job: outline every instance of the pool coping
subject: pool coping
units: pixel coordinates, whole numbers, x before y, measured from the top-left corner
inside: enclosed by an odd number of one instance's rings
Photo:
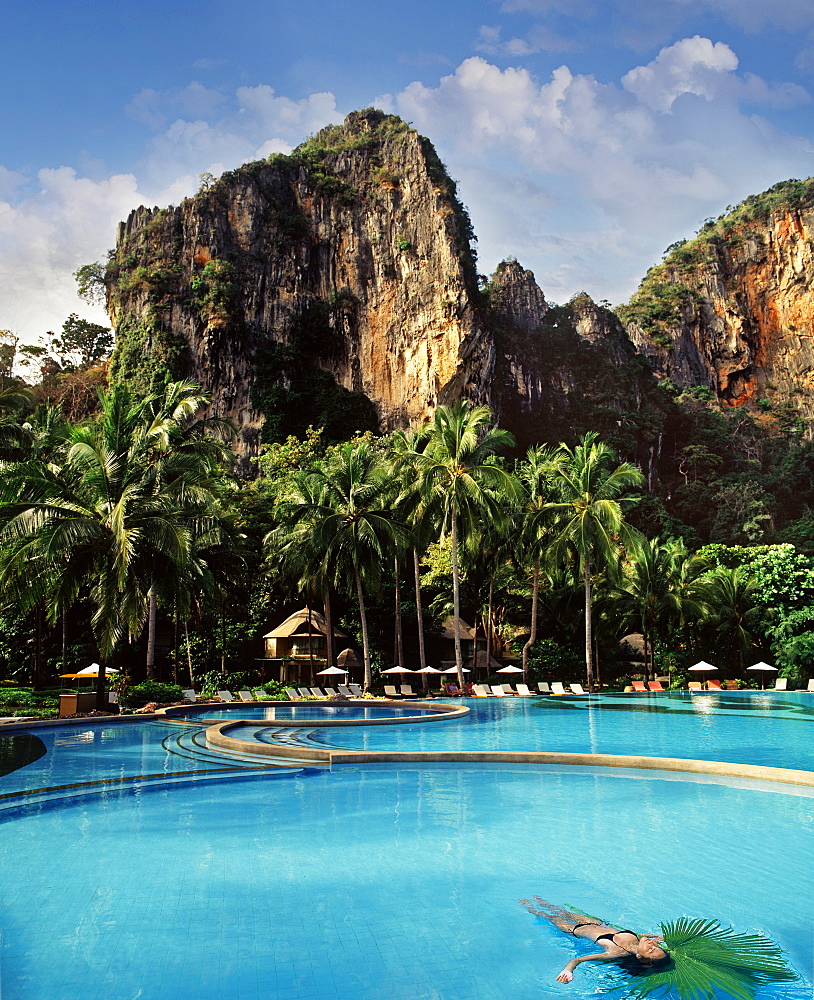
[[[267,744],[230,738],[225,731],[243,724],[257,725],[259,720],[219,720],[205,730],[206,741],[215,747],[254,755],[314,761],[315,766],[356,763],[503,763],[556,764],[588,767],[627,768],[697,774],[814,787],[814,771],[681,758],[529,751],[342,751],[305,745]],[[0,733],[21,729],[28,730],[60,726],[134,723],[148,721],[174,721],[165,709],[152,713],[91,717],[84,719],[31,720],[0,725]],[[301,722],[295,726],[278,724],[277,728],[317,728],[311,721],[304,727]],[[417,707],[432,707],[440,711],[433,721],[442,717],[440,706],[411,701]],[[400,722],[429,721],[426,717],[403,717]],[[258,702],[257,704],[301,704],[301,702]],[[392,724],[394,720],[367,720],[367,724],[376,721]],[[363,704],[367,699],[356,699],[355,704]],[[451,706],[459,710],[466,706]],[[393,702],[402,706],[406,702]]]
[[[255,707],[282,707],[312,705],[319,707],[390,707],[402,709],[408,706],[432,713],[428,715],[403,715],[377,719],[342,719],[338,718],[287,720],[247,718],[221,719],[201,717],[190,721],[203,726],[227,721],[230,725],[248,725],[252,726],[299,729],[306,728],[412,724],[447,720],[460,718],[470,713],[470,707],[446,703],[442,704],[424,701],[410,701],[379,699],[349,699],[341,702],[321,701],[306,702],[289,700],[285,701],[242,703],[217,703],[212,706],[170,706],[157,710],[157,714],[169,719],[182,718],[191,711],[198,711],[201,707],[234,708],[235,713],[248,705]]]
[[[600,754],[530,751],[417,751],[337,750],[301,744],[293,745],[280,743],[270,744],[237,739],[228,735],[228,730],[248,723],[263,728],[287,728],[310,729],[312,724],[278,727],[275,719],[270,726],[256,720],[218,720],[204,732],[207,744],[228,751],[250,753],[279,758],[297,758],[300,762],[310,760],[317,766],[330,766],[351,763],[523,763],[670,771],[814,787],[814,771],[694,759]]]

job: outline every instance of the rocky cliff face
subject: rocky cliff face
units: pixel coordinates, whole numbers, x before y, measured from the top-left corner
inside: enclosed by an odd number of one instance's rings
[[[758,404],[763,409],[779,404],[792,404],[802,417],[814,416],[814,205],[814,182],[787,182],[746,201],[742,207],[703,228],[697,239],[677,246],[659,267],[652,269],[629,306],[620,311],[631,339],[660,375],[670,377],[678,386],[708,386],[724,405]]]
[[[233,420],[240,432],[242,457],[256,452],[277,391],[289,389],[303,358],[327,372],[345,389],[364,393],[375,405],[382,430],[403,426],[429,413],[435,405],[465,395],[480,401],[489,401],[495,350],[480,313],[469,219],[430,143],[397,118],[371,110],[350,115],[343,126],[327,128],[288,157],[278,155],[227,174],[175,209],[138,209],[120,227],[115,254],[107,273],[108,308],[118,336],[112,376],[145,388],[165,371],[196,380],[212,394],[212,410]],[[276,385],[258,385],[264,377]]]

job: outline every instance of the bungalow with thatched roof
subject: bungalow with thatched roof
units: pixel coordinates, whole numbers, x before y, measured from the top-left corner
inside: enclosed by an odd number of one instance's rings
[[[313,609],[304,608],[291,615],[277,627],[264,636],[266,658],[275,659],[327,659],[327,627],[323,614]],[[347,634],[333,627],[334,639],[348,640]]]

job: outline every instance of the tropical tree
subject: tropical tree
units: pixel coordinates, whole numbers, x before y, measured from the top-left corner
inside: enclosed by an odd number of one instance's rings
[[[756,645],[756,626],[760,620],[760,610],[757,604],[757,584],[745,567],[730,568],[721,565],[698,581],[698,596],[706,613],[706,622],[713,627],[732,651],[733,664],[742,673],[744,669],[744,655]]]
[[[301,525],[303,534],[323,562],[325,571],[335,583],[355,592],[358,601],[362,634],[365,690],[372,685],[371,659],[364,590],[378,587],[383,564],[389,560],[394,544],[403,538],[405,531],[392,510],[393,488],[387,465],[366,441],[353,441],[337,447],[313,473],[302,473],[296,477],[291,496],[280,503],[281,515],[294,527]]]
[[[556,518],[550,550],[552,559],[564,562],[572,561],[582,577],[585,607],[585,658],[588,689],[594,690],[594,659],[592,635],[592,575],[601,570],[612,572],[618,567],[623,548],[630,550],[638,533],[625,522],[625,507],[636,501],[630,491],[644,483],[644,475],[633,465],[627,462],[613,467],[614,455],[609,446],[598,440],[598,435],[590,431],[573,449],[562,443],[556,452],[553,485],[558,498],[545,506]]]
[[[690,553],[683,541],[676,539],[647,538],[641,535],[633,540],[633,545],[627,556],[623,582],[612,603],[626,611],[628,619],[634,621],[643,635],[646,667],[649,675],[655,675],[655,645],[663,628],[701,614],[701,607],[696,597],[693,585],[699,574],[708,567],[707,561]]]
[[[514,438],[509,432],[492,426],[493,414],[487,406],[474,406],[464,399],[450,406],[439,406],[426,429],[428,440],[424,450],[413,452],[410,457],[417,474],[423,500],[428,504],[437,502],[443,511],[451,538],[455,654],[458,684],[464,687],[460,627],[460,546],[475,546],[484,520],[499,520],[501,512],[497,499],[497,494],[515,495],[517,488],[515,479],[496,459],[497,453],[514,445]]]
[[[159,396],[136,401],[123,386],[102,395],[99,417],[71,429],[69,445],[60,465],[34,458],[0,465],[0,587],[23,611],[42,601],[51,621],[82,597],[89,596],[93,609],[91,622],[102,666],[97,681],[98,704],[104,704],[104,666],[123,636],[139,636],[155,598],[157,581],[188,568],[195,538],[213,529],[213,468],[197,452],[174,446],[178,422],[198,409],[203,398],[196,386],[174,383]]]
[[[522,650],[522,664],[524,681],[528,682],[529,653],[537,637],[539,587],[541,563],[545,559],[550,541],[553,520],[549,507],[553,495],[552,478],[556,473],[558,459],[552,449],[544,446],[533,446],[527,453],[526,460],[518,467],[518,477],[522,487],[521,503],[517,515],[521,541],[521,550],[526,561],[531,563],[532,577],[532,598],[530,635]]]

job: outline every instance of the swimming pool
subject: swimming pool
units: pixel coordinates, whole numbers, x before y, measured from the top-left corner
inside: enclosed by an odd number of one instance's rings
[[[762,993],[772,1000],[810,997],[812,866],[807,863],[814,830],[814,802],[809,789],[703,781],[667,774],[539,766],[427,765],[346,766],[328,770],[264,768],[258,760],[234,759],[206,748],[200,728],[156,721],[29,730],[46,744],[46,754],[1,778],[0,851],[3,879],[0,967],[3,1000],[131,1000],[227,997],[290,1000],[522,1000],[544,996],[590,997],[608,988],[607,969],[585,966],[567,989],[552,981],[576,945],[521,908],[517,899],[536,894],[644,931],[681,914],[715,917],[739,928],[765,931],[781,944],[804,980]],[[795,739],[811,742],[805,710],[813,701],[784,699],[784,705],[740,706],[741,713],[758,712],[745,754],[758,753],[766,715],[794,726]],[[460,743],[466,721],[329,731],[369,741],[436,738],[443,730]],[[493,742],[504,721],[508,740],[517,740],[526,708],[514,702],[484,702],[468,725]],[[657,741],[677,711],[639,714],[635,737]],[[52,788],[51,797],[14,794],[64,778],[84,792],[74,799]],[[711,705],[704,732],[731,737],[729,710]],[[549,708],[595,732],[585,704],[577,709]],[[563,740],[578,740],[578,729],[564,723]],[[774,735],[774,753],[782,753],[785,741]]]
[[[323,701],[298,704],[235,704],[228,707],[215,706],[184,709],[178,718],[195,721],[206,718],[228,719],[233,718],[282,721],[287,722],[328,721],[361,721],[384,720],[394,721],[409,717],[431,718],[441,711],[440,707],[426,708],[411,705],[343,704],[331,704]],[[451,704],[452,709],[459,707]]]

